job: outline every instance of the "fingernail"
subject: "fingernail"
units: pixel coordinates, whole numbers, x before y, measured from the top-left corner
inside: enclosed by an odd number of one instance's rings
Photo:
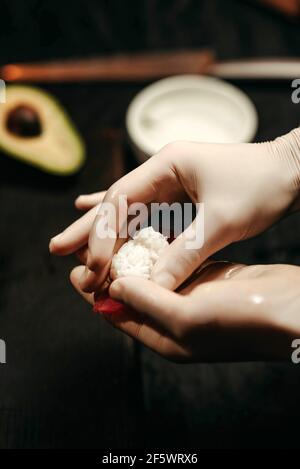
[[[85,202],[86,196],[82,195],[80,195],[75,199],[74,204],[76,207],[79,206]]]
[[[95,279],[92,271],[86,267],[85,268],[85,269],[81,276],[79,280],[79,284],[82,290],[87,293],[91,293],[95,291]]]
[[[120,282],[116,281],[114,281],[111,285],[109,289],[109,293],[112,299],[118,300],[122,299],[122,291],[121,287]]]
[[[152,276],[152,280],[159,285],[165,288],[169,289],[173,289],[173,288],[175,281],[174,277],[170,274],[167,272],[160,272],[156,274],[154,273]]]
[[[73,268],[71,272],[70,273],[70,277],[71,283],[75,286],[76,283],[77,285],[78,280],[82,274],[82,273],[84,270],[84,266],[78,266],[74,268]]]
[[[55,236],[56,237],[51,238],[49,245],[49,249],[51,253],[54,250],[56,242],[59,240],[62,234],[62,233],[59,234]]]

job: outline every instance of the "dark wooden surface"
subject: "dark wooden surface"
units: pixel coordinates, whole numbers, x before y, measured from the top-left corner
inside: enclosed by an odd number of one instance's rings
[[[298,446],[297,424],[300,417],[298,402],[300,383],[300,368],[287,364],[229,364],[180,366],[168,363],[147,350],[135,347],[133,343],[91,313],[90,309],[73,291],[68,282],[68,273],[75,263],[74,259],[56,259],[49,256],[47,248],[48,240],[77,216],[72,204],[76,194],[104,189],[117,177],[111,144],[104,129],[111,128],[122,129],[127,106],[140,87],[136,85],[85,84],[53,86],[49,88],[65,105],[83,134],[88,146],[88,163],[77,177],[62,181],[42,174],[0,156],[0,195],[1,213],[0,236],[0,336],[7,341],[7,365],[0,365],[0,448],[63,447],[83,448],[161,446],[211,448],[226,447],[285,447]],[[1,61],[27,60],[111,51],[166,48],[176,46],[213,45],[221,58],[282,54],[299,56],[299,26],[245,2],[213,0],[134,1],[130,2],[78,1],[71,8],[67,2],[21,2],[3,1],[1,16],[6,19],[0,29]],[[250,263],[300,262],[299,215],[294,215],[258,238],[230,247],[219,256]],[[290,83],[239,83],[253,100],[259,112],[260,123],[257,140],[270,139],[299,124],[300,107],[292,104]],[[124,146],[124,165],[128,171],[135,163]]]

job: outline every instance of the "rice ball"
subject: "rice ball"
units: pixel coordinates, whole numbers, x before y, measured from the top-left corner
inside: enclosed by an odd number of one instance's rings
[[[153,268],[159,257],[169,244],[165,236],[160,233],[155,231],[152,227],[148,227],[141,230],[134,235],[133,239],[125,243],[113,257],[111,266],[110,275],[111,279],[114,280],[121,277],[132,276],[142,277],[146,279],[150,279]]]

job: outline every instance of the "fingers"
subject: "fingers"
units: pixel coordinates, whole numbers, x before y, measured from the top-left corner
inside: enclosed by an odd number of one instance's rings
[[[179,237],[175,239],[163,253],[155,265],[152,274],[151,279],[156,283],[170,290],[174,290],[184,282],[207,258],[228,244],[228,235],[219,226],[213,216],[208,214],[205,218],[197,216],[193,222]],[[200,236],[202,232],[204,236]]]
[[[138,341],[155,352],[171,360],[184,362],[188,355],[185,349],[173,339],[164,333],[161,329],[157,329],[155,326],[148,324],[147,320],[144,321],[139,315],[133,312],[126,313],[111,315],[104,315],[105,319],[115,327],[134,339]]]
[[[81,290],[79,281],[82,274],[85,268],[85,266],[77,266],[71,271],[70,276],[70,280],[72,284],[77,291],[88,303],[93,304],[94,304],[94,295],[92,294],[86,293]]]
[[[76,221],[60,234],[51,239],[49,247],[51,253],[58,255],[68,255],[78,250],[87,243],[89,234],[97,212],[97,205],[101,203],[104,197],[106,192],[102,190],[102,192],[79,196],[75,201],[75,206],[81,210],[88,210],[90,211]]]
[[[136,277],[127,277],[118,279],[111,284],[109,292],[110,296],[114,299],[122,301],[136,311],[142,314],[146,318],[150,319],[165,330],[172,332],[177,328],[178,317],[183,313],[186,305],[186,301],[184,297],[163,288],[150,281]]]
[[[138,313],[131,311],[126,313],[114,314],[115,315],[110,314],[102,315],[106,320],[116,328],[153,350],[155,352],[167,358],[178,361],[185,361],[184,359],[187,354],[183,347],[178,344],[163,332],[147,322],[147,318],[145,319]],[[70,278],[71,282],[77,291],[88,303],[93,304],[94,302],[94,295],[82,291],[79,280],[84,270],[84,266],[78,266],[71,271]]]
[[[106,194],[101,205],[100,211],[95,220],[89,238],[89,254],[87,264],[89,269],[83,276],[81,281],[82,289],[90,291],[97,286],[94,283],[95,277],[93,273],[97,274],[98,285],[104,281],[108,271],[112,255],[116,247],[115,245],[121,230],[127,222],[128,207],[135,203],[139,203],[139,209],[152,201],[162,199],[164,200],[170,198],[170,191],[175,192],[178,182],[174,174],[170,169],[170,165],[156,157],[153,157],[144,164],[122,178],[109,189]],[[126,237],[127,235],[127,229],[125,233],[121,233]],[[105,231],[102,230],[105,225]]]
[[[89,210],[102,202],[106,193],[106,191],[100,191],[102,192],[98,192],[85,195],[80,195],[80,196],[76,198],[75,203],[76,208],[80,210]]]
[[[51,253],[57,255],[67,255],[72,253],[78,250],[82,247],[87,244],[89,235],[91,229],[97,213],[98,205],[90,210],[67,228],[63,232],[51,239],[49,247]]]

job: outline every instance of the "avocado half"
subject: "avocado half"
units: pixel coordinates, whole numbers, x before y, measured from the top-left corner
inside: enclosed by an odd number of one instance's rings
[[[8,85],[6,89],[6,102],[0,105],[0,150],[11,156],[36,167],[46,172],[58,175],[71,175],[79,170],[85,160],[85,147],[82,139],[68,116],[56,99],[48,93],[34,87],[15,85]]]

